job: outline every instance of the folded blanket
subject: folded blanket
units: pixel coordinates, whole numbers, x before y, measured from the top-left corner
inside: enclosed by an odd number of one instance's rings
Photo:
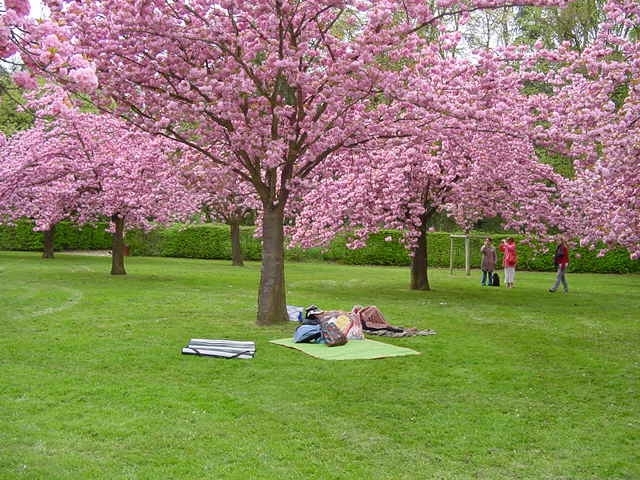
[[[255,342],[249,341],[216,340],[208,339],[191,339],[188,345],[182,348],[182,354],[186,354],[219,358],[228,358],[249,359],[254,357],[256,349]]]

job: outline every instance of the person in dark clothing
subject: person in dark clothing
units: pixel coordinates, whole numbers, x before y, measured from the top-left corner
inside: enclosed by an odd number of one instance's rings
[[[481,282],[481,286],[492,285],[492,276],[496,265],[497,259],[496,250],[492,243],[492,238],[486,238],[480,250],[482,255],[481,264],[482,277]]]

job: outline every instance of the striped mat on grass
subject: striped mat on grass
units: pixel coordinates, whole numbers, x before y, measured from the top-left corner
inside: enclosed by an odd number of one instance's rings
[[[222,339],[191,339],[186,347],[182,347],[182,354],[213,357],[217,358],[240,359],[252,359],[255,355],[256,349],[255,342],[251,341],[238,341]]]
[[[372,359],[412,355],[418,355],[421,353],[411,349],[373,340],[351,340],[346,344],[341,346],[329,347],[324,344],[296,343],[290,338],[270,340],[269,342],[286,347],[299,350],[309,355],[320,359],[329,360],[345,360]]]

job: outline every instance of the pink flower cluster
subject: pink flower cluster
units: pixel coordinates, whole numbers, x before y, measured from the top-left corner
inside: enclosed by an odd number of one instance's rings
[[[62,219],[71,219],[81,224],[93,222],[101,218],[117,216],[124,219],[129,227],[147,228],[159,223],[164,223],[186,218],[197,210],[199,196],[188,191],[179,165],[174,161],[175,144],[132,128],[111,116],[81,112],[63,92],[55,88],[49,91],[39,91],[31,105],[41,113],[33,128],[18,133],[6,141],[3,151],[4,160],[0,166],[0,215],[7,219],[26,217],[34,219],[38,229],[48,230]]]

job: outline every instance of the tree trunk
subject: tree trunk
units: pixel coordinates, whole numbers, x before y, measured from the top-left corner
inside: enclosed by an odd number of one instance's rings
[[[424,221],[420,227],[420,235],[416,245],[414,248],[411,265],[411,282],[410,289],[415,290],[430,290],[430,287],[428,279],[427,268],[428,255],[427,250],[427,231],[426,222]]]
[[[243,254],[240,239],[240,222],[236,220],[230,220],[229,223],[231,236],[232,264],[234,266],[244,266],[243,259]]]
[[[284,266],[284,245],[283,206],[264,205],[262,229],[262,263],[258,302],[257,325],[271,325],[288,322],[288,315],[286,309],[286,300]]]
[[[43,250],[42,259],[50,259],[54,258],[54,246],[55,228],[55,224],[47,230],[43,231]]]
[[[112,235],[112,262],[111,275],[125,275],[126,273],[124,263],[125,244],[124,243],[124,220],[125,219],[116,214],[111,217],[111,219],[114,224],[115,229]]]

